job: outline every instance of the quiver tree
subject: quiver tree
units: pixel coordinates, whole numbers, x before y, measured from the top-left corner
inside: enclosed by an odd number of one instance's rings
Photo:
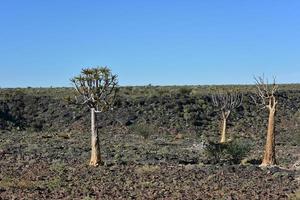
[[[275,165],[276,163],[275,150],[275,132],[274,134],[275,126],[275,120],[276,106],[278,102],[276,99],[275,94],[278,88],[278,84],[277,86],[274,77],[273,84],[268,84],[268,81],[266,81],[263,75],[262,77],[254,77],[255,81],[256,84],[258,101],[254,98],[253,99],[255,103],[263,106],[263,108],[267,108],[267,109],[269,113],[268,123],[267,136],[265,147],[264,156],[262,161],[261,166]]]
[[[102,163],[100,149],[100,143],[98,130],[96,126],[96,113],[107,111],[111,109],[113,105],[116,95],[116,88],[118,83],[117,79],[117,75],[113,75],[110,69],[106,67],[97,67],[95,68],[90,68],[82,69],[80,75],[73,78],[71,80],[75,88],[76,92],[79,96],[75,96],[75,103],[78,104],[86,105],[90,108],[91,114],[91,154],[90,165],[96,166]]]
[[[229,93],[231,92],[228,92],[224,93],[212,94],[212,100],[213,104],[221,113],[222,126],[221,131],[221,136],[220,143],[225,143],[226,141],[226,137],[227,121],[232,111],[236,108],[240,106],[241,106],[242,102],[243,96],[241,93],[235,92]]]

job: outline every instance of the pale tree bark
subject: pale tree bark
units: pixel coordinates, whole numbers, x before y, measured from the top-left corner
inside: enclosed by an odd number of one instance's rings
[[[101,157],[100,146],[100,142],[99,138],[98,129],[97,129],[95,124],[96,120],[95,109],[93,108],[91,108],[91,154],[90,165],[94,166],[98,166],[102,162]]]
[[[275,136],[274,132],[275,128],[275,111],[276,102],[273,106],[269,106],[269,116],[268,123],[267,138],[265,147],[264,156],[262,161],[261,166],[265,166],[274,165],[276,164],[275,147]],[[275,100],[274,101],[275,103]]]
[[[71,79],[71,81],[74,85],[77,95],[73,101],[69,97],[69,102],[79,105],[86,105],[90,108],[91,112],[91,153],[90,166],[97,166],[103,163],[101,158],[100,145],[100,140],[98,130],[95,125],[96,123],[96,113],[108,111],[112,109],[114,105],[116,96],[118,89],[118,84],[117,75],[113,75],[110,69],[106,67],[94,67],[90,68],[84,68],[79,75]]]
[[[227,121],[225,117],[223,120],[222,130],[220,143],[225,143],[226,141],[226,131]]]
[[[220,130],[220,131],[221,136],[220,143],[225,143],[227,140],[226,136],[227,128],[227,121],[231,112],[236,108],[238,108],[242,103],[243,96],[241,93],[235,92],[230,92],[232,93],[226,92],[228,93],[219,93],[215,95],[212,95],[212,101],[214,106],[218,108],[218,109],[221,113],[221,118],[222,124]]]
[[[262,77],[255,78],[257,90],[257,94],[260,100],[260,104],[264,107],[268,109],[269,113],[268,124],[267,135],[264,153],[261,165],[262,167],[276,165],[275,146],[275,120],[276,106],[278,102],[276,98],[275,94],[278,89],[278,85],[276,85],[275,81],[275,77],[272,85],[268,84],[268,81],[266,81],[263,75]],[[257,104],[257,102],[254,97],[253,99],[256,104]]]
[[[230,111],[226,111],[228,112],[222,112],[222,125],[221,138],[220,143],[225,143],[226,141],[226,134],[227,124],[227,120],[230,114]]]

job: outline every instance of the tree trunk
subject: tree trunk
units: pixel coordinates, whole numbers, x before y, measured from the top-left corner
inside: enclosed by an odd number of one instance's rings
[[[274,133],[275,125],[275,108],[271,108],[269,112],[268,128],[267,135],[267,139],[265,147],[264,155],[263,160],[261,166],[275,165],[276,164],[275,153],[275,137]]]
[[[101,164],[101,158],[100,147],[100,143],[99,139],[98,130],[95,125],[96,120],[95,109],[93,108],[91,108],[91,156],[90,165],[95,166],[99,166],[97,165]]]
[[[226,141],[226,132],[227,122],[227,118],[224,116],[222,120],[223,120],[222,127],[221,138],[220,143],[225,143]]]

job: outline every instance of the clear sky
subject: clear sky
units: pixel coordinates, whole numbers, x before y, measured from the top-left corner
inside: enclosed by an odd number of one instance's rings
[[[3,0],[0,4],[0,87],[24,87],[71,86],[69,79],[80,72],[80,68],[92,66],[109,66],[119,77],[120,85],[142,85],[151,84],[155,85],[218,84],[244,84],[253,83],[253,75],[259,75],[263,73],[271,78],[275,74],[279,83],[300,83],[300,0],[294,0],[150,0],[50,0],[46,1],[38,0]]]

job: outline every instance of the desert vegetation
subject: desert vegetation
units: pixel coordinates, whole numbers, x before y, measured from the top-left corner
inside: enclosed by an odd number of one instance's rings
[[[79,95],[79,97],[75,96],[75,101],[72,102],[70,97],[67,99],[72,103],[86,105],[90,108],[91,112],[91,154],[90,165],[96,166],[102,163],[101,157],[99,136],[98,129],[96,126],[96,113],[105,112],[111,109],[115,100],[116,94],[117,76],[112,74],[109,68],[105,67],[98,67],[94,68],[89,68],[83,69],[80,75],[75,77],[70,80],[74,85],[76,91]]]
[[[263,77],[257,77],[259,78],[255,78],[256,82],[257,90],[258,97],[260,98],[262,106],[266,107],[268,109],[269,113],[268,121],[267,136],[265,148],[264,155],[261,166],[265,166],[272,165],[276,164],[275,149],[275,119],[276,107],[278,103],[276,99],[275,93],[277,92],[278,87],[275,82],[275,77],[273,84],[270,86]]]
[[[5,199],[138,199],[294,199],[299,197],[299,189],[300,129],[300,84],[286,85],[269,84],[262,78],[257,79],[256,85],[237,86],[167,86],[117,87],[115,76],[106,68],[94,68],[83,72],[73,80],[75,88],[52,88],[0,89],[0,198]],[[263,105],[270,112],[264,112],[259,105]],[[108,85],[104,93],[105,84],[96,84],[97,80]],[[92,149],[91,160],[86,160]],[[223,130],[226,137],[222,140]],[[118,88],[117,99],[115,94]],[[239,91],[235,93],[227,91]]]
[[[227,121],[229,117],[231,112],[236,108],[242,105],[242,94],[236,93],[232,93],[226,92],[228,93],[223,93],[213,94],[212,98],[214,106],[216,106],[221,113],[222,125],[221,138],[220,143],[225,143],[226,141],[226,137]]]

